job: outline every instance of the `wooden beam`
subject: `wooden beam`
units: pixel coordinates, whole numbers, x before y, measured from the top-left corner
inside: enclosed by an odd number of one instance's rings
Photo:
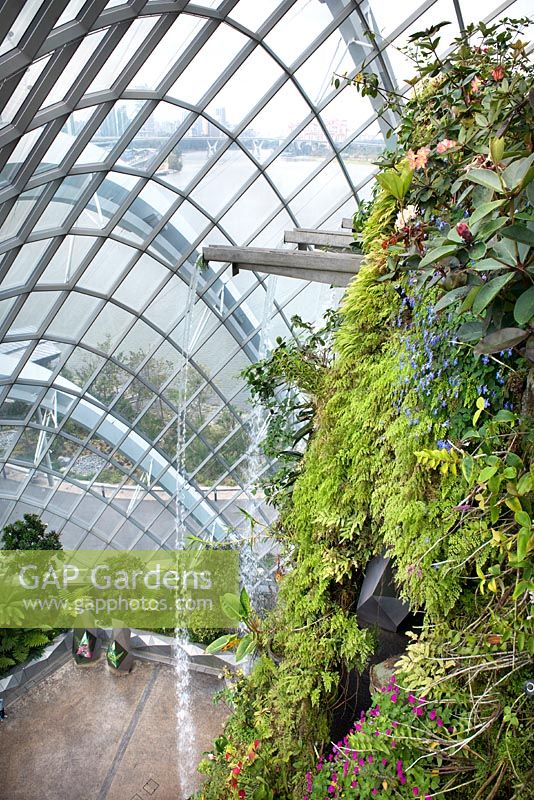
[[[215,245],[203,248],[202,256],[205,261],[228,262],[235,269],[253,270],[265,273],[325,283],[336,286],[346,286],[358,271],[363,257],[358,255],[309,251],[248,248]]]
[[[284,242],[297,244],[301,248],[307,246],[338,248],[350,248],[353,241],[354,241],[352,233],[346,232],[319,230],[299,228],[284,232]]]

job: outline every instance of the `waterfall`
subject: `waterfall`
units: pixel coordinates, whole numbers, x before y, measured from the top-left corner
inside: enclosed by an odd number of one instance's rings
[[[187,486],[185,474],[186,414],[187,407],[189,367],[193,314],[199,275],[199,269],[192,267],[184,315],[182,352],[183,356],[179,394],[176,464],[177,477],[175,519],[175,551],[185,550],[186,539],[184,498]],[[188,757],[194,745],[193,711],[192,706],[189,663],[189,658],[187,653],[188,637],[187,631],[177,618],[175,631],[174,658],[176,705],[176,727],[178,758],[178,777],[180,796],[186,797],[187,764],[193,764],[193,759]]]
[[[261,450],[261,443],[265,436],[269,417],[258,403],[252,409],[248,419],[248,426],[250,434],[250,442],[246,459],[244,487],[246,498],[244,506],[246,513],[256,520],[263,500],[255,494],[255,486],[261,472],[265,465],[265,458]],[[248,535],[250,521],[247,517],[243,522],[239,545],[240,559],[241,583],[246,589],[251,599],[252,607],[257,609],[261,607],[260,585],[266,576],[266,571],[261,567],[262,543],[253,531]],[[266,288],[262,316],[260,321],[259,336],[258,359],[262,360],[267,356],[270,346],[270,331],[275,309],[274,301],[277,280],[275,275],[267,275],[265,282]]]

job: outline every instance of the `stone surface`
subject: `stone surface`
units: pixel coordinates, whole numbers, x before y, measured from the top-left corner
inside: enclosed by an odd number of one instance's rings
[[[96,669],[79,671],[71,660],[9,707],[7,719],[0,724],[0,797],[13,800],[132,800],[136,795],[147,800],[185,800],[202,782],[195,768],[202,754],[221,731],[225,715],[223,707],[212,705],[212,694],[221,688],[221,682],[213,677],[196,673],[192,674],[196,737],[189,753],[178,756],[176,745],[174,671],[167,665],[136,661],[132,673],[119,682],[106,672],[105,660],[101,659]],[[186,771],[186,792],[182,796],[178,790],[178,760],[180,768]]]

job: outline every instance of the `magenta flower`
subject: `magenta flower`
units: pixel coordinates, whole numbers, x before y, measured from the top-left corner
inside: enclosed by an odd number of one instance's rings
[[[390,698],[391,702],[396,703],[398,695],[395,693],[390,696]]]
[[[435,709],[432,709],[429,713],[429,719],[432,721],[436,718],[437,714],[437,713]]]
[[[439,727],[442,727],[443,725],[443,720],[440,718],[439,717],[436,721],[436,725]]]
[[[417,797],[419,794],[419,790],[417,786],[414,786],[412,790],[414,796]]]
[[[411,705],[414,705],[416,702],[417,704],[417,699],[411,692],[408,696],[408,700]]]

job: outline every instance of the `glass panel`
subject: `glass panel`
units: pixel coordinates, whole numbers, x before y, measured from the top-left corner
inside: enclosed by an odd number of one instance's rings
[[[255,118],[251,121],[249,126],[239,137],[247,147],[261,163],[265,162],[287,137],[301,122],[310,113],[310,109],[292,82],[286,82],[273,98]]]
[[[154,330],[141,320],[138,320],[122,341],[113,355],[115,359],[125,364],[130,370],[134,371],[138,370],[139,366],[147,357],[152,352],[156,349],[163,340]],[[145,377],[146,367],[142,367],[138,374]]]
[[[128,86],[128,90],[137,89],[156,89],[180,58],[195,36],[201,31],[206,21],[182,12],[145,62],[135,77]]]
[[[224,87],[207,107],[206,112],[214,117],[217,109],[224,109],[225,117],[228,121],[227,126],[235,128],[251,110],[265,93],[282,74],[282,70],[271,57],[263,49],[258,47],[253,52],[226,83]]]
[[[121,100],[116,102],[84,149],[76,162],[77,165],[103,162],[129,126],[136,115],[142,110],[144,103],[140,101],[128,100]]]
[[[162,344],[150,360],[146,363],[141,372],[143,379],[157,390],[161,388],[176,371],[182,362],[182,357],[169,341],[163,340]]]
[[[177,419],[175,412],[158,397],[150,406],[136,424],[135,429],[145,437],[151,441],[155,440],[167,425]],[[174,449],[176,449],[177,430],[173,427],[172,432],[172,436],[174,440]]]
[[[109,221],[117,211],[120,205],[127,201],[130,192],[139,181],[135,177],[114,172],[110,172],[99,186],[74,224],[76,228],[104,230]]]
[[[41,507],[45,506],[58,484],[60,480],[49,474],[39,471],[34,473],[25,488],[24,493],[25,499],[32,500],[37,503]]]
[[[16,177],[22,168],[26,160],[34,148],[44,130],[44,125],[22,136],[19,140],[17,144],[0,173],[0,185],[5,185],[9,183],[14,183]]]
[[[135,377],[128,386],[123,391],[117,400],[113,409],[113,413],[119,415],[130,423],[133,423],[153,397],[153,392]]]
[[[97,75],[87,90],[87,93],[102,91],[110,88],[130,62],[133,56],[145,39],[159,17],[145,17],[134,20]]]
[[[169,138],[174,134],[189,113],[176,106],[169,103],[161,102],[140,129],[134,138],[128,145],[120,160],[127,162],[130,166],[140,170],[148,169],[153,162],[157,160],[160,150],[167,146]],[[174,160],[171,156],[170,167],[174,165]]]
[[[258,177],[248,190],[235,202],[227,213],[220,221],[221,225],[238,244],[243,244],[248,237],[255,231],[280,204],[280,200],[268,183],[263,177]]]
[[[169,274],[168,270],[145,253],[135,265],[131,268],[123,281],[114,294],[114,299],[137,311],[141,309],[155,293]]]
[[[86,0],[70,0],[66,8],[61,15],[53,27],[55,28],[68,22],[74,20],[79,11],[81,10]]]
[[[74,83],[78,78],[82,69],[91,62],[93,53],[105,35],[106,31],[97,31],[84,37],[81,41],[78,47],[52,88],[41,107],[44,108],[64,99]]]
[[[73,112],[66,121],[63,127],[43,157],[34,174],[39,173],[60,165],[77,142],[77,138],[81,133],[86,125],[90,120],[95,110],[94,106]]]
[[[65,284],[69,282],[83,260],[95,242],[95,238],[87,236],[67,236],[62,243],[50,261],[43,274],[38,281],[38,285],[57,284]],[[45,240],[46,243],[51,240]]]
[[[27,0],[21,6],[19,12],[16,17],[10,30],[5,33],[5,37],[0,46],[0,56],[17,46],[32,20],[44,1],[42,0]]]
[[[251,246],[260,247],[268,247],[275,248],[283,246],[284,231],[295,228],[293,221],[284,208],[250,243]]]
[[[124,334],[126,330],[134,320],[133,316],[122,309],[110,303],[107,303],[92,324],[82,341],[86,344],[102,351],[106,353],[110,353],[118,343]]]
[[[17,235],[24,224],[27,220],[30,213],[43,191],[44,187],[40,187],[24,192],[19,196],[5,220],[0,229],[0,240],[4,241]]]
[[[326,3],[320,5],[303,0],[297,0],[267,36],[265,40],[266,44],[271,47],[286,64],[291,64],[297,57],[322,31],[333,19]],[[298,36],[292,36],[288,35],[289,30],[298,31]]]
[[[110,406],[123,390],[124,388],[132,378],[131,374],[122,369],[112,362],[107,362],[88,389],[88,393],[104,404]]]
[[[323,131],[318,122],[314,121],[309,125],[290,143],[267,169],[266,172],[282,194],[287,197],[307,179],[320,165],[326,158],[334,154],[331,148],[326,142]]]
[[[36,463],[36,453],[39,436],[39,431],[32,429],[24,429],[21,434],[11,454],[10,459],[23,462],[29,465]],[[16,437],[13,435],[9,441],[12,445]]]
[[[14,321],[10,330],[12,334],[28,334],[37,332],[45,318],[51,310],[57,299],[61,296],[59,292],[47,292],[34,292],[27,297],[22,307]]]
[[[362,63],[364,57],[368,55],[372,49],[363,35],[358,45],[352,44],[347,47],[346,40],[339,30],[335,30],[320,47],[319,46],[295,73],[295,78],[303,88],[313,103],[317,105],[333,92],[332,79],[335,73],[342,75],[353,70]],[[362,30],[357,14],[352,14],[344,25],[344,29],[352,32],[352,39],[355,32]]]
[[[60,377],[70,382],[82,390],[95,371],[105,363],[105,359],[88,351],[81,347],[77,347],[72,354],[60,372]]]
[[[152,322],[164,332],[169,331],[176,323],[180,310],[184,309],[187,301],[188,287],[181,278],[174,276],[171,279],[163,288],[145,311],[143,316]]]
[[[61,539],[64,549],[78,549],[82,540],[86,534],[86,531],[69,520],[62,529],[61,534]],[[61,502],[66,495],[66,492],[61,492],[58,499],[58,493],[56,493],[50,504],[58,502],[56,506],[58,510],[63,510],[61,507]],[[78,499],[75,494],[71,493],[68,498],[69,500]],[[65,486],[72,486],[72,484],[67,484],[65,481]]]
[[[50,59],[50,54],[35,62],[26,68],[16,88],[1,113],[0,118],[0,128],[12,122],[15,116],[24,103],[33,87]]]
[[[6,275],[2,280],[2,290],[24,285],[26,281],[30,278],[39,265],[40,258],[46,250],[51,241],[50,239],[45,239],[40,241],[29,243],[22,247]]]
[[[113,232],[134,242],[141,243],[150,235],[174,202],[178,199],[175,193],[155,183],[150,181],[133,201],[121,220],[117,224]]]
[[[33,402],[30,402],[26,399],[21,399],[16,389],[12,389],[1,404],[0,407],[0,418],[10,420],[24,421],[31,410]]]
[[[172,152],[168,159],[156,172],[165,182],[178,189],[184,190],[204,167],[210,158],[225,145],[228,139],[218,127],[209,122],[203,117],[198,117],[191,127],[187,130]]]
[[[191,196],[198,204],[213,215],[220,211],[237,192],[240,188],[256,170],[254,164],[235,143],[226,151],[212,167],[208,173],[194,190]]]
[[[251,30],[255,32],[279,5],[279,0],[264,0],[260,3],[255,0],[240,0],[234,8],[230,12],[230,17]]]
[[[378,3],[374,3],[371,11],[363,12],[368,20],[370,29],[379,31],[382,37],[393,31],[407,19],[417,8],[421,4],[416,0],[409,0],[409,2],[400,4],[390,4],[386,5]],[[419,29],[423,29],[427,26],[423,24]],[[468,1],[473,3],[473,0]]]
[[[363,98],[355,91],[354,87],[348,86],[339,93],[321,112],[321,117],[330,135],[336,144],[343,142],[367,120],[373,115],[373,108],[368,98]]]
[[[191,244],[197,240],[211,223],[204,215],[188,202],[184,201],[158,235],[149,246],[149,251],[162,258],[169,264],[175,268],[182,262],[182,258],[189,252]]]
[[[324,168],[296,197],[290,204],[293,212],[299,221],[299,225],[306,227],[313,227],[317,222],[330,208],[335,206],[339,197],[344,195],[350,189],[337,161],[333,161]]]
[[[219,25],[201,50],[195,57],[168,92],[171,97],[194,104],[212,87],[218,77],[235,56],[247,43],[247,38],[224,23]]]
[[[71,292],[55,316],[47,330],[46,335],[52,338],[56,337],[66,339],[70,339],[76,341],[79,336],[84,330],[89,320],[103,301],[85,294],[81,294],[76,292]]]
[[[78,286],[107,295],[119,280],[137,251],[126,245],[107,238],[97,252],[79,280]]]
[[[53,197],[50,201],[34,227],[35,232],[52,228],[60,227],[65,221],[78,201],[83,192],[92,179],[92,174],[86,175],[76,175],[65,178]]]

